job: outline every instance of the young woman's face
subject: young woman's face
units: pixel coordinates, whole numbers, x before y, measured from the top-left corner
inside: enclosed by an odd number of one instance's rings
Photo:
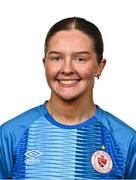
[[[85,96],[91,95],[91,91],[93,86],[94,78],[95,77],[97,73],[101,73],[102,69],[103,69],[101,64],[98,65],[94,48],[93,40],[91,40],[88,36],[77,30],[71,30],[67,31],[61,31],[52,36],[48,43],[48,47],[44,65],[46,74],[47,81],[51,89],[52,95],[60,98],[64,100],[71,100]]]

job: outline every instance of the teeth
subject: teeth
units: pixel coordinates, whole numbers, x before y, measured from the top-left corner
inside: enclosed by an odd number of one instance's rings
[[[78,81],[76,80],[60,80],[60,82],[67,85],[76,83]]]

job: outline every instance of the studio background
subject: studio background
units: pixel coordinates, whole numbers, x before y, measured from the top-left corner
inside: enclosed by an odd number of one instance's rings
[[[135,6],[135,0],[88,0],[83,1],[81,0],[71,0],[67,1],[61,0],[11,0],[0,0],[0,124],[1,124],[23,112],[33,107],[41,104],[48,100],[50,95],[50,90],[45,80],[44,71],[42,60],[44,53],[44,42],[47,31],[52,25],[61,19],[68,17],[75,16],[82,17],[96,24],[100,30],[103,36],[105,47],[104,56],[107,60],[106,66],[100,79],[95,81],[94,96],[95,103],[104,109],[112,113],[121,119],[136,130],[136,80],[136,54],[135,56],[136,48],[136,23],[135,19],[136,15]]]

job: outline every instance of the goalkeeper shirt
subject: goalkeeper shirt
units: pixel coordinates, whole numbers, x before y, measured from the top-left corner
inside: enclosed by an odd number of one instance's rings
[[[0,179],[31,179],[40,180],[44,179],[49,180],[79,180],[102,179],[136,179],[136,131],[131,128],[122,121],[113,115],[97,106],[95,114],[86,121],[76,125],[64,125],[55,120],[49,113],[45,104],[36,107],[27,111],[3,124],[0,128]]]

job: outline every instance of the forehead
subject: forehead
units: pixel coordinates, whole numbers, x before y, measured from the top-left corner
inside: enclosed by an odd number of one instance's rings
[[[57,32],[54,36],[51,37],[48,43],[48,51],[52,50],[57,51],[65,51],[63,52],[72,51],[93,51],[94,44],[93,39],[92,40],[89,36],[78,30],[74,30],[76,29],[72,30],[62,31]]]

